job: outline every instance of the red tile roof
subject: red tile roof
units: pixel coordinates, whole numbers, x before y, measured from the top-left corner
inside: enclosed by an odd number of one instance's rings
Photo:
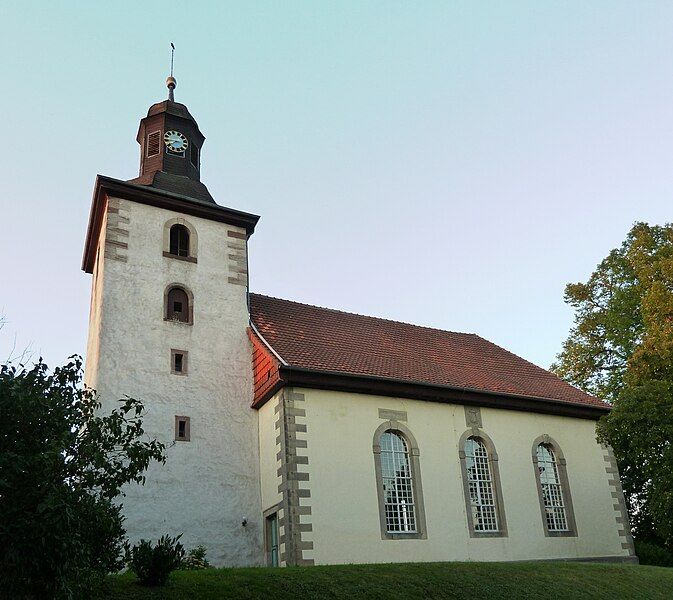
[[[608,405],[561,380],[551,373],[474,334],[457,333],[313,306],[251,293],[251,317],[255,327],[284,363],[292,367],[351,375],[372,376],[428,385],[435,385],[495,394],[522,396],[604,408]]]

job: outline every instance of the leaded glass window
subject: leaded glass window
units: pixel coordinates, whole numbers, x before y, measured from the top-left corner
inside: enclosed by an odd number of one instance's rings
[[[400,434],[389,430],[382,434],[380,440],[380,454],[386,529],[388,533],[413,533],[417,532],[416,515],[413,487],[413,475],[411,470],[407,442]]]
[[[471,437],[465,441],[464,452],[470,502],[469,510],[475,532],[497,532],[499,528],[493,478],[489,460],[489,454],[483,442],[477,438]]]
[[[551,446],[547,444],[539,444],[537,448],[537,465],[544,505],[546,524],[550,532],[569,531],[563,487],[561,481],[556,457]]]

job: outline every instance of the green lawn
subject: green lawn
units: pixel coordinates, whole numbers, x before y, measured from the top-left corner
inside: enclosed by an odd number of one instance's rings
[[[386,600],[401,599],[431,599],[462,598],[472,600],[482,598],[516,600],[527,598],[550,600],[571,598],[642,599],[673,599],[673,569],[646,566],[558,562],[554,563],[428,563],[274,568],[214,569],[174,572],[166,588],[151,588],[140,587],[131,573],[109,577],[99,598],[138,599],[154,598],[169,599],[245,599],[285,600],[352,599],[361,598]]]

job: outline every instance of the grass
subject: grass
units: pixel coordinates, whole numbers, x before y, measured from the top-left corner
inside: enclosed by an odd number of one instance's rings
[[[173,573],[167,586],[162,588],[143,588],[131,573],[109,576],[98,598],[123,599],[207,599],[268,600],[371,599],[375,600],[416,599],[542,599],[546,600],[602,598],[609,599],[670,599],[673,595],[673,569],[649,566],[558,562],[530,563],[422,563],[274,568],[209,569],[197,571],[180,571]]]

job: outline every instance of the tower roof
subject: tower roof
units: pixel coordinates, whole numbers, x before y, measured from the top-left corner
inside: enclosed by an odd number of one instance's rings
[[[206,137],[201,133],[196,120],[191,114],[185,104],[169,100],[165,100],[151,105],[145,118],[149,118],[158,115],[164,114],[191,121],[195,127],[201,139],[202,144]],[[144,118],[140,124],[136,140],[142,145],[142,139],[140,139],[141,131],[143,127]]]
[[[176,81],[171,74],[167,81],[169,92],[169,98],[151,105],[145,118],[141,119],[136,139],[141,148],[140,171],[139,176],[129,180],[129,183],[146,186],[192,198],[198,201],[215,202],[205,185],[200,181],[200,156],[205,137],[200,130],[197,122],[184,103],[174,102],[174,90]]]

